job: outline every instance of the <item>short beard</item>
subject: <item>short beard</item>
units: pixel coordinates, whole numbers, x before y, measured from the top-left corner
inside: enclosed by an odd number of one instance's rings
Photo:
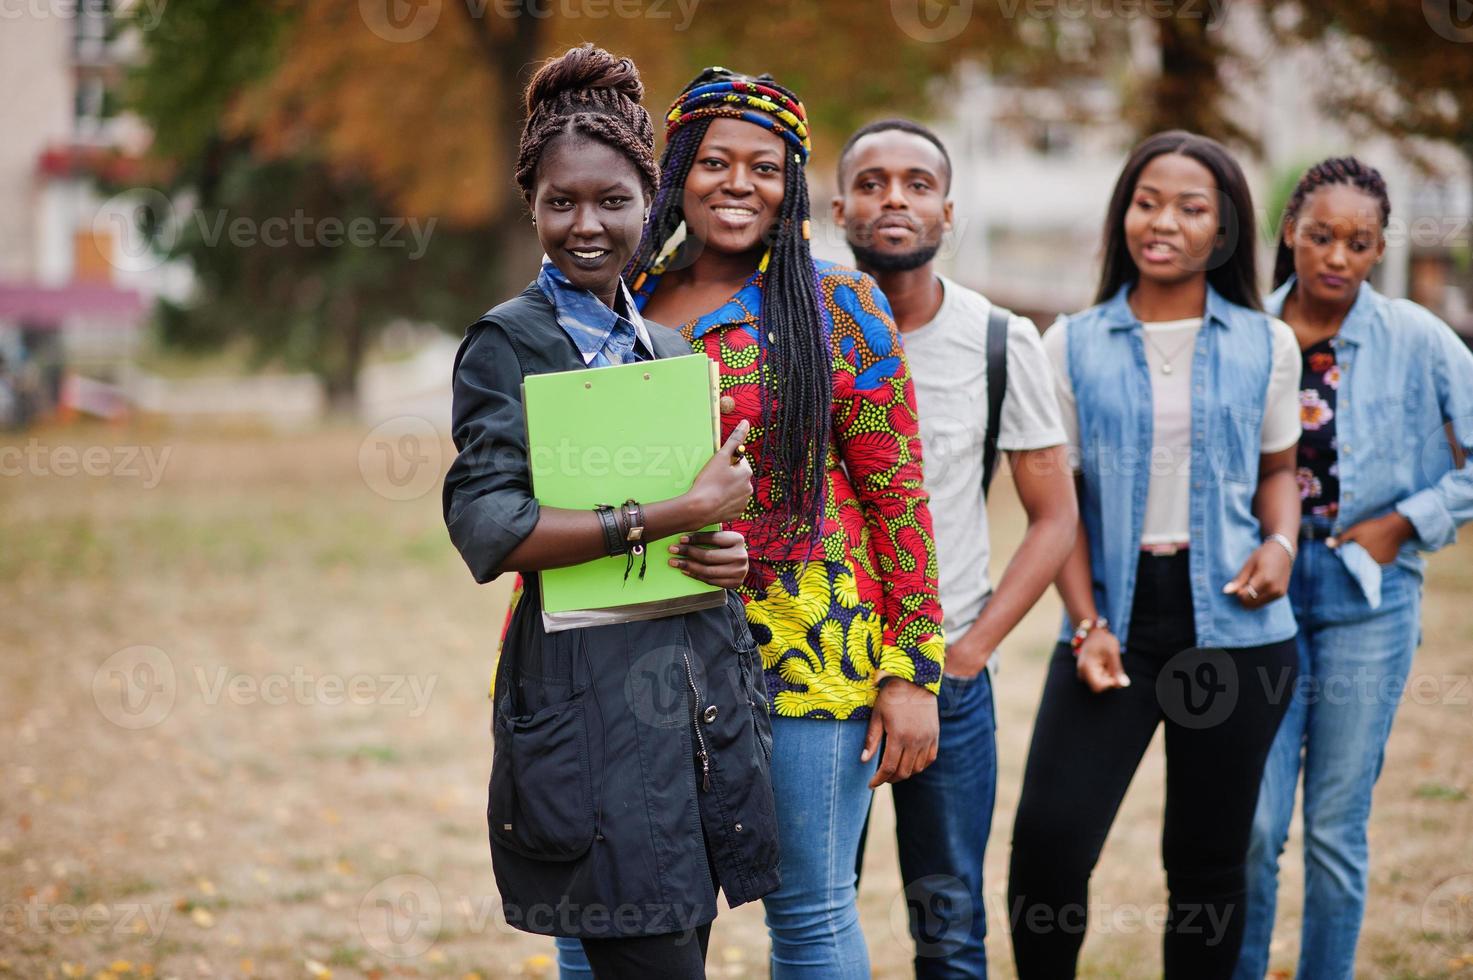
[[[851,242],[850,247],[857,262],[863,268],[883,273],[912,271],[929,263],[934,259],[940,248],[940,244],[929,245],[904,253],[892,253]]]

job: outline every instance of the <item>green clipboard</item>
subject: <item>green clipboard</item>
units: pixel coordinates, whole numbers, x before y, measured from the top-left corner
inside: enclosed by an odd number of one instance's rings
[[[616,366],[527,376],[523,389],[533,493],[543,505],[586,511],[604,503],[617,507],[630,497],[645,503],[682,495],[720,444],[718,366],[704,354],[693,354]],[[544,628],[549,632],[585,626],[656,618],[723,604],[726,591],[694,580],[668,565],[668,547],[677,537],[646,541],[648,557],[646,576],[639,578],[639,557],[626,579],[627,555],[604,557],[578,565],[539,572]]]

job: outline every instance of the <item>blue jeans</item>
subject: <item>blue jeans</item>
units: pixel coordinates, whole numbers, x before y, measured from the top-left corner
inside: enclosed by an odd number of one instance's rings
[[[781,856],[782,884],[763,900],[771,942],[771,980],[869,980],[869,955],[858,919],[855,867],[860,835],[872,795],[868,783],[879,766],[879,752],[867,763],[860,763],[868,720],[834,721],[772,716],[774,750],[771,765]],[[561,980],[579,980],[592,976],[578,940],[557,939],[558,960]]]
[[[1304,777],[1304,833],[1305,889],[1298,980],[1351,978],[1365,901],[1368,871],[1367,828],[1374,784],[1380,772],[1386,744],[1420,638],[1421,579],[1416,573],[1397,565],[1382,566],[1382,604],[1374,611],[1335,553],[1320,541],[1303,541],[1291,581],[1290,596],[1299,626],[1300,679],[1268,758],[1258,800],[1248,860],[1248,903],[1245,936],[1234,980],[1262,980],[1267,970],[1276,903],[1278,861],[1287,839],[1301,769]]]
[[[939,698],[940,736],[938,756],[931,766],[907,780],[893,784],[900,866],[915,949],[914,970],[918,979],[986,978],[986,912],[982,885],[983,864],[995,800],[997,765],[994,706],[989,673],[985,670],[970,678],[943,677]]]

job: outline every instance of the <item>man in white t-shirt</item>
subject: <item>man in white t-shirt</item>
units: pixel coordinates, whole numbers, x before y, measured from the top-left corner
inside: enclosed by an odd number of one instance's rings
[[[885,120],[862,127],[846,143],[839,160],[839,193],[832,206],[861,270],[875,277],[892,307],[916,389],[923,453],[923,471],[934,523],[947,650],[940,700],[940,752],[932,767],[893,787],[901,868],[916,948],[917,977],[985,977],[982,867],[995,793],[996,755],[991,675],[995,649],[1050,585],[1072,547],[1077,525],[1077,507],[1051,368],[1033,323],[1009,314],[1005,338],[1005,378],[996,447],[1007,454],[1017,491],[1028,517],[1028,533],[993,591],[988,580],[989,543],[983,468],[989,409],[988,326],[993,307],[985,297],[936,273],[933,260],[952,222],[951,162],[943,144],[929,129],[908,120]]]

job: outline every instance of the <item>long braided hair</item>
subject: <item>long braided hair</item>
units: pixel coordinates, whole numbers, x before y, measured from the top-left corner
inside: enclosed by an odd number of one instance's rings
[[[810,547],[821,536],[827,454],[830,446],[832,371],[829,324],[824,314],[810,246],[810,203],[805,169],[810,147],[805,112],[797,96],[766,75],[750,77],[716,67],[704,69],[676,98],[667,116],[667,143],[660,163],[660,186],[644,230],[642,242],[625,273],[637,291],[649,275],[692,263],[703,245],[689,235],[672,257],[664,254],[685,221],[683,198],[685,183],[713,118],[739,118],[775,132],[787,142],[783,200],[776,220],[766,235],[768,250],[759,268],[764,278],[758,340],[762,355],[761,452],[753,454],[757,478],[770,478],[772,508],[756,521],[752,536],[755,545],[788,539],[806,521],[810,527],[800,544]]]
[[[1104,230],[1104,254],[1096,304],[1110,300],[1122,285],[1138,283],[1140,271],[1128,250],[1123,224],[1141,175],[1152,160],[1165,154],[1180,154],[1198,162],[1211,173],[1220,194],[1218,208],[1220,242],[1215,245],[1207,261],[1206,280],[1227,301],[1249,309],[1260,310],[1256,266],[1256,243],[1251,224],[1254,213],[1250,188],[1241,167],[1222,144],[1206,136],[1182,130],[1171,130],[1151,135],[1136,146],[1117,179],[1107,211]]]
[[[629,58],[619,58],[588,42],[542,63],[528,85],[525,96],[526,119],[519,144],[515,179],[528,205],[534,196],[537,166],[548,143],[562,134],[579,134],[597,139],[624,153],[638,169],[647,199],[652,199],[659,184],[659,171],[654,158],[654,129],[649,115],[641,103],[644,90],[637,68]]]
[[[1391,212],[1391,206],[1385,180],[1379,171],[1352,156],[1325,159],[1308,169],[1301,178],[1286,205],[1280,224],[1273,280],[1274,288],[1278,288],[1295,273],[1293,249],[1285,240],[1285,234],[1291,222],[1295,221],[1309,195],[1323,186],[1341,184],[1352,186],[1376,200],[1379,206],[1382,230],[1387,226]]]

